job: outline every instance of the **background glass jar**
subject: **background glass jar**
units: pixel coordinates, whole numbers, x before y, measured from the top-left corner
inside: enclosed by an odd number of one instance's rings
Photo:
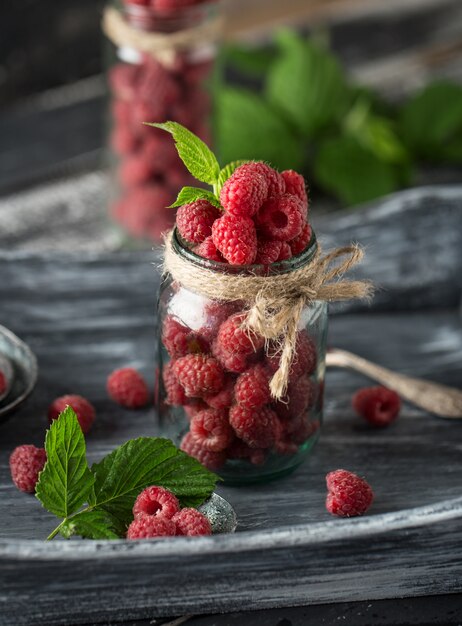
[[[327,324],[327,302],[316,302],[304,308],[298,328],[295,354],[290,371],[287,394],[280,402],[270,398],[269,381],[279,364],[276,345],[271,344],[265,348],[263,339],[254,333],[245,332],[241,327],[246,308],[244,302],[223,302],[212,300],[185,288],[167,276],[162,285],[159,297],[159,379],[157,403],[160,431],[187,452],[218,473],[229,485],[270,480],[291,472],[307,457],[318,437],[322,416]],[[174,234],[173,249],[194,265],[221,273],[274,275],[291,272],[311,262],[317,249],[314,233],[308,248],[298,256],[269,266],[236,266],[210,261],[197,256],[185,247]]]
[[[208,145],[212,144],[211,114],[212,110],[210,89],[214,73],[217,33],[219,28],[220,2],[198,0],[180,3],[161,0],[128,0],[122,6],[106,8],[103,24],[106,34],[112,40],[111,67],[108,72],[111,126],[110,136],[112,181],[110,187],[110,214],[112,219],[133,237],[160,243],[162,233],[174,224],[175,210],[166,208],[174,202],[181,187],[194,182],[179,158],[171,137],[163,131],[143,125],[143,122],[163,122],[169,120],[181,123],[204,140]]]

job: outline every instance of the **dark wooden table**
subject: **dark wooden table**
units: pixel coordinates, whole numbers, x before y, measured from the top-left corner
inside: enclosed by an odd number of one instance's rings
[[[153,380],[156,334],[155,302],[159,276],[152,264],[159,261],[154,252],[65,254],[61,252],[36,255],[5,251],[0,254],[0,321],[28,342],[39,357],[40,374],[37,389],[24,407],[0,428],[0,588],[0,625],[117,623],[162,623],[161,616],[229,612],[229,616],[191,618],[191,625],[248,623],[287,626],[309,623],[384,624],[461,624],[462,599],[462,465],[461,460],[462,422],[437,419],[406,404],[397,423],[386,430],[372,431],[352,414],[350,395],[367,381],[343,370],[327,373],[325,423],[320,441],[311,459],[293,475],[278,482],[251,488],[220,488],[220,492],[234,504],[240,525],[235,536],[135,544],[55,540],[51,545],[43,542],[55,522],[32,497],[17,492],[9,478],[8,455],[17,444],[43,442],[48,404],[55,396],[71,392],[85,394],[96,406],[98,418],[88,438],[88,455],[93,461],[130,437],[155,434],[154,408],[132,413],[115,406],[105,395],[105,378],[115,367],[132,364]],[[462,387],[462,328],[458,306],[461,290],[462,251],[460,225],[462,206],[460,187],[413,192],[385,200],[361,211],[317,220],[328,245],[356,238],[369,246],[369,264],[361,270],[382,285],[373,307],[347,307],[331,319],[330,344],[351,350],[395,370]],[[326,471],[342,466],[367,476],[377,495],[369,516],[354,520],[332,519],[324,509]],[[441,243],[433,236],[438,224]],[[257,613],[234,613],[246,609]]]

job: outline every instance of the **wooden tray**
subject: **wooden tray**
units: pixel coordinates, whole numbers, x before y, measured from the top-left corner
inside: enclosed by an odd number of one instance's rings
[[[99,417],[88,439],[89,458],[94,461],[130,437],[155,434],[154,408],[133,413],[117,407],[106,398],[105,378],[117,365],[139,366],[152,381],[156,338],[154,310],[158,277],[151,263],[152,253],[94,256],[83,260],[66,257],[12,257],[0,263],[3,281],[0,285],[3,323],[29,342],[39,359],[39,382],[33,396],[11,420],[0,427],[0,603],[0,624],[72,624],[182,614],[443,593],[462,590],[462,503],[461,422],[438,420],[406,405],[398,422],[386,430],[372,431],[353,416],[350,404],[351,393],[366,381],[360,377],[343,371],[328,372],[326,417],[321,439],[310,460],[294,474],[278,482],[252,487],[218,489],[235,507],[240,524],[236,535],[146,542],[43,541],[56,522],[33,497],[16,491],[9,476],[8,455],[15,446],[26,442],[42,446],[48,404],[55,396],[69,392],[82,393],[94,402]],[[331,325],[331,344],[353,350],[394,369],[460,386],[462,371],[462,336],[459,315],[454,311],[396,313],[358,313],[333,317]],[[324,511],[325,472],[342,466],[367,477],[377,494],[369,516],[350,520],[333,519]]]

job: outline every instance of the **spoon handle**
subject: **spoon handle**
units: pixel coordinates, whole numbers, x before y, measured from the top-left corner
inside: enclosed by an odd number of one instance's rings
[[[450,418],[462,418],[462,391],[451,387],[421,379],[408,376],[394,372],[384,367],[375,364],[361,357],[350,352],[338,349],[331,349],[326,356],[326,367],[341,367],[354,370],[394,390],[404,399],[421,408],[441,417]]]

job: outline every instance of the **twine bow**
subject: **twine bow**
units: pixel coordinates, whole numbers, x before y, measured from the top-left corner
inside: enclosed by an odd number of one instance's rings
[[[246,327],[264,337],[267,347],[270,342],[279,346],[279,366],[270,382],[271,395],[276,399],[282,399],[287,390],[290,367],[296,355],[296,342],[299,323],[304,307],[317,300],[328,302],[371,297],[373,289],[371,283],[367,281],[344,280],[343,275],[360,262],[364,255],[363,250],[356,244],[335,249],[322,257],[319,244],[314,258],[303,267],[286,273],[272,276],[263,276],[221,273],[200,266],[177,253],[172,246],[173,230],[165,236],[164,271],[169,273],[173,278],[187,289],[211,299],[226,301],[244,300],[249,309],[244,323]]]

